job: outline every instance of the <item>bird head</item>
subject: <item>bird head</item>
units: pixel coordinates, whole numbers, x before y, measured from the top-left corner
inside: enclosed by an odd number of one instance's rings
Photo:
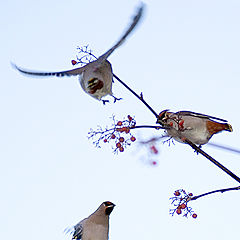
[[[168,110],[169,112],[169,109],[165,109],[167,110],[163,110],[163,111],[159,113],[158,117],[157,122],[158,123],[163,125],[166,120],[167,120],[169,114]]]
[[[105,208],[105,213],[106,215],[110,215],[115,206],[115,204],[113,204],[113,203],[109,201],[106,201],[103,203]]]

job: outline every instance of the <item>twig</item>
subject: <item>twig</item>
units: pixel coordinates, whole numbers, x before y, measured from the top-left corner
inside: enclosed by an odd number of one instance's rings
[[[196,200],[201,197],[215,193],[221,192],[222,193],[229,191],[236,190],[240,190],[240,186],[236,187],[221,189],[212,191],[202,194],[195,196],[190,198],[190,200]]]
[[[213,163],[218,167],[221,169],[235,180],[240,183],[240,178],[224,166],[209,155],[200,148],[198,147],[190,141],[186,139],[185,138],[185,143],[187,143],[189,145],[195,150]]]
[[[114,78],[118,81],[126,88],[135,96],[151,111],[155,116],[157,119],[158,117],[158,115],[152,108],[143,98],[143,94],[141,92],[140,96],[134,91],[126,84],[118,77],[114,74],[113,73]]]
[[[143,128],[153,128],[157,130],[162,129],[169,129],[167,127],[163,127],[156,125],[158,126],[148,125],[137,125],[139,126],[134,126],[130,129]]]

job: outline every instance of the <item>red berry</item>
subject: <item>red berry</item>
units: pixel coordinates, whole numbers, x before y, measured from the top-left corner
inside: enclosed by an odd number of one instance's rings
[[[184,203],[180,205],[181,210],[182,209],[185,209],[186,207],[186,203],[185,205]]]
[[[176,212],[178,215],[182,213],[182,210],[181,209],[177,209]]]
[[[117,128],[116,130],[119,132],[123,132],[123,128]]]
[[[156,161],[152,161],[152,165],[157,165],[157,162]]]
[[[180,128],[184,128],[183,123],[184,125],[184,120],[181,120],[179,123]]]
[[[177,196],[181,195],[180,194],[180,192],[179,191],[175,191],[174,195]]]
[[[156,147],[155,146],[151,146],[150,148],[151,150],[154,154],[158,154],[158,151]]]
[[[118,126],[122,126],[122,121],[118,121],[117,124]]]
[[[193,196],[193,194],[191,193],[187,194],[190,196]]]
[[[193,214],[192,215],[193,218],[197,218],[197,214],[195,213]]]
[[[130,139],[133,143],[136,139],[133,135]]]
[[[111,135],[111,139],[115,139],[116,136],[113,134]]]
[[[127,128],[128,127],[122,127],[122,131],[125,132]]]
[[[172,127],[173,126],[173,122],[171,122],[168,124]]]
[[[107,139],[104,139],[105,144],[107,141]]]
[[[119,141],[116,145],[117,148],[120,148],[121,147],[121,143]]]
[[[133,118],[129,115],[127,116],[129,121],[132,121]]]
[[[122,148],[121,146],[119,149],[120,152],[123,152],[124,150],[123,146]]]
[[[130,129],[126,127],[125,132],[127,135],[130,131]]]
[[[119,140],[119,142],[124,142],[124,138],[122,137],[120,137]]]
[[[73,60],[71,61],[72,65],[76,65],[77,63],[77,61]]]

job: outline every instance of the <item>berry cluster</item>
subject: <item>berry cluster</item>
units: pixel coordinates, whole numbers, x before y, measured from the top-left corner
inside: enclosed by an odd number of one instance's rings
[[[197,218],[197,214],[195,213],[194,212],[191,207],[187,206],[188,202],[192,200],[190,199],[194,196],[193,195],[192,193],[186,193],[186,191],[182,189],[181,189],[174,191],[174,197],[172,197],[169,199],[173,201],[172,202],[171,204],[173,204],[175,208],[174,209],[170,209],[170,214],[173,216],[176,212],[178,215],[183,214],[184,217],[186,217],[189,215],[193,217],[193,218]]]
[[[136,141],[136,139],[132,134],[130,131],[136,126],[136,122],[132,116],[128,115],[127,118],[121,121],[116,121],[114,115],[113,118],[113,123],[111,127],[110,128],[106,127],[104,130],[100,127],[95,131],[91,129],[89,133],[89,138],[95,139],[97,139],[92,142],[94,143],[96,147],[100,147],[100,142],[107,143],[114,143],[114,153],[123,152],[126,147],[130,145],[131,145],[131,143]]]

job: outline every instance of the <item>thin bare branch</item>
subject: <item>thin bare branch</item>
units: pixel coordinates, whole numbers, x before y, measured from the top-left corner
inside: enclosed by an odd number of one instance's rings
[[[151,111],[157,119],[158,117],[158,115],[153,109],[143,98],[143,94],[141,92],[140,96],[134,91],[126,84],[117,76],[114,74],[113,73],[114,78],[118,81],[126,88],[135,96]]]
[[[240,186],[236,187],[234,187],[222,189],[212,191],[202,194],[195,196],[190,198],[191,202],[193,200],[197,200],[199,198],[215,193],[220,193],[218,192],[223,193],[229,191],[236,190],[240,190]]]
[[[240,183],[240,178],[224,166],[220,163],[205,152],[200,148],[198,147],[190,141],[186,139],[185,138],[185,143],[186,143],[190,146],[195,150],[213,163],[218,167],[221,169],[235,180]]]
[[[157,130],[162,129],[169,129],[166,127],[162,127],[158,125],[157,126],[149,125],[136,125],[138,126],[134,126],[130,129],[144,128],[153,128]]]

